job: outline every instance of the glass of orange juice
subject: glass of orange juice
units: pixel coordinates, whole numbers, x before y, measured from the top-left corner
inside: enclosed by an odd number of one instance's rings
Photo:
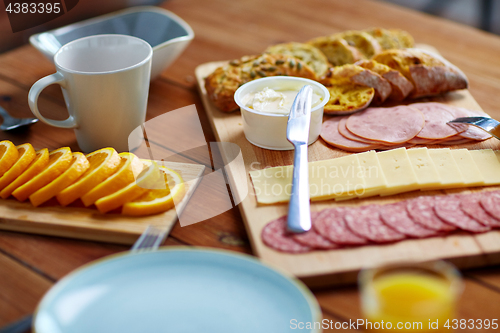
[[[463,284],[460,273],[453,265],[443,261],[437,261],[428,263],[408,263],[363,270],[359,276],[362,310],[365,317],[363,325],[366,331],[371,332],[397,331],[412,332],[449,332],[455,313],[456,305],[463,289]]]

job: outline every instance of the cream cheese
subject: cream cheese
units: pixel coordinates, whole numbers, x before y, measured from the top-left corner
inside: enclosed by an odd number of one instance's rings
[[[298,93],[298,90],[278,90],[278,91],[265,87],[263,90],[246,94],[242,99],[243,104],[247,107],[259,112],[266,113],[287,115],[290,111],[292,105]],[[321,96],[314,92],[312,93],[312,107],[314,108],[317,104],[321,102]]]

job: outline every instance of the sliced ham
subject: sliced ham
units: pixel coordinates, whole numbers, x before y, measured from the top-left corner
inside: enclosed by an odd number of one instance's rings
[[[322,139],[332,146],[351,152],[363,152],[369,150],[377,149],[381,145],[379,145],[351,140],[340,134],[339,129],[339,123],[342,118],[336,117],[329,119],[322,124],[322,128],[321,135]]]
[[[451,137],[466,130],[466,128],[458,129],[460,128],[453,127],[447,124],[451,120],[455,119],[454,114],[450,111],[448,106],[438,103],[434,103],[415,103],[410,105],[410,106],[419,110],[424,116],[425,120],[425,124],[422,130],[418,134],[416,138],[436,140]]]
[[[361,113],[357,113],[352,115],[347,119],[346,126],[349,131],[355,135],[371,140],[394,144],[401,144],[415,137],[421,131],[424,126],[425,122],[423,114],[416,109],[406,106],[397,106],[390,108],[369,108]]]

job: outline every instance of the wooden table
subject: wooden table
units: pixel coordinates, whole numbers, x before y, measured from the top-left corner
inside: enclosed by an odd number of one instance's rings
[[[360,29],[375,26],[404,29],[410,32],[417,42],[433,45],[448,59],[462,69],[470,79],[470,91],[485,111],[499,120],[500,90],[500,38],[471,28],[380,2],[360,0],[353,1],[331,0],[238,0],[170,0],[161,5],[187,20],[196,33],[195,39],[181,57],[158,79],[152,82],[148,107],[148,118],[188,105],[196,104],[207,142],[215,141],[198,94],[193,74],[196,66],[205,62],[230,59],[261,52],[270,44],[287,41],[306,41],[313,37],[350,29]],[[0,327],[32,312],[44,293],[63,276],[81,265],[110,254],[128,250],[123,246],[1,231],[0,236]],[[0,55],[0,105],[17,117],[31,116],[26,98],[29,88],[39,78],[54,72],[54,66],[32,47],[27,45]],[[164,246],[205,246],[252,254],[238,209],[234,209],[203,222],[184,227],[176,225]],[[459,305],[459,317],[466,319],[487,319],[500,318],[500,266],[464,271],[466,288]],[[324,317],[336,321],[361,318],[357,288],[349,287],[313,290],[322,308]],[[36,147],[47,147],[51,149],[66,146],[78,151],[73,131],[53,128],[39,123],[24,133],[0,133],[0,140],[9,139],[17,145],[28,141]],[[52,86],[41,95],[41,108],[45,114],[62,119],[66,113],[63,99],[58,87]]]

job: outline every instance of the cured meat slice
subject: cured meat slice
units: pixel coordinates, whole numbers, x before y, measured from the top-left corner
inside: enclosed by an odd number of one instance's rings
[[[493,192],[485,192],[481,198],[480,203],[483,209],[488,213],[494,217],[498,219],[500,219],[500,193],[499,191],[495,191]]]
[[[451,231],[456,229],[455,225],[451,225],[444,222],[436,215],[433,209],[434,203],[434,196],[426,196],[424,197],[420,197],[416,199],[408,200],[406,203],[406,208],[409,215],[415,222],[421,225],[426,228],[431,229],[438,231],[445,232]]]
[[[268,246],[274,249],[282,252],[293,253],[301,253],[311,251],[312,249],[311,247],[303,245],[297,242],[288,234],[286,228],[287,222],[287,218],[288,217],[284,216],[279,218],[268,223],[263,229],[261,235],[263,242]]]
[[[465,144],[473,142],[471,139],[463,138],[462,139],[454,140],[448,140],[440,142],[437,144],[444,145],[456,145]]]
[[[482,224],[493,227],[500,227],[500,219],[495,218],[484,210],[480,203],[483,193],[471,193],[473,194],[464,195],[460,197],[460,208],[470,217],[476,220]]]
[[[346,124],[348,117],[345,117],[341,118],[338,125],[339,133],[346,138],[355,141],[371,144],[376,144],[380,145],[384,143],[381,143],[383,142],[366,139],[353,134],[347,129]]]
[[[330,118],[322,124],[321,136],[324,141],[333,146],[347,151],[354,152],[361,152],[379,148],[379,145],[367,143],[360,142],[349,139],[339,133],[339,126],[340,118]]]
[[[453,113],[449,111],[449,108],[442,104],[438,103],[415,103],[408,106],[418,109],[424,116],[425,120],[425,124],[421,131],[417,134],[416,138],[429,139],[444,139],[455,135],[461,132],[465,131],[465,127],[461,129],[448,125],[447,123],[455,118]]]
[[[324,237],[335,243],[343,245],[360,245],[367,244],[368,240],[364,237],[360,237],[350,231],[347,227],[344,220],[344,215],[350,209],[343,207],[332,208],[323,210],[317,218],[315,224],[312,225],[318,233]]]
[[[304,233],[299,234],[295,234],[291,237],[299,243],[304,245],[319,249],[333,249],[341,247],[337,244],[332,242],[321,235],[314,228]],[[311,216],[312,224],[314,225],[320,213],[316,212],[311,212]]]
[[[426,228],[419,224],[415,223],[408,214],[406,207],[406,202],[402,201],[397,203],[381,206],[380,211],[380,216],[383,222],[390,227],[403,234],[408,236],[418,238],[422,238],[431,236],[435,235],[439,233],[438,231]]]
[[[420,144],[424,145],[428,144],[432,144],[437,140],[425,139],[417,137],[415,137],[407,141],[407,143],[414,144]]]
[[[405,236],[382,222],[379,211],[381,206],[375,205],[369,205],[350,210],[345,213],[344,219],[348,228],[355,234],[361,237],[363,237],[377,243],[383,243],[396,241],[404,239]]]
[[[459,196],[451,196],[447,196],[435,197],[434,199],[435,201],[434,210],[437,216],[448,223],[453,225],[463,230],[477,233],[489,231],[492,228],[490,226],[486,226],[478,222],[474,219],[470,217],[466,214],[460,209],[460,200]]]
[[[357,113],[349,116],[346,122],[347,129],[352,133],[366,139],[390,143],[403,143],[415,137],[422,129],[425,123],[423,114],[416,109],[403,105],[390,108],[369,108],[361,113]]]

